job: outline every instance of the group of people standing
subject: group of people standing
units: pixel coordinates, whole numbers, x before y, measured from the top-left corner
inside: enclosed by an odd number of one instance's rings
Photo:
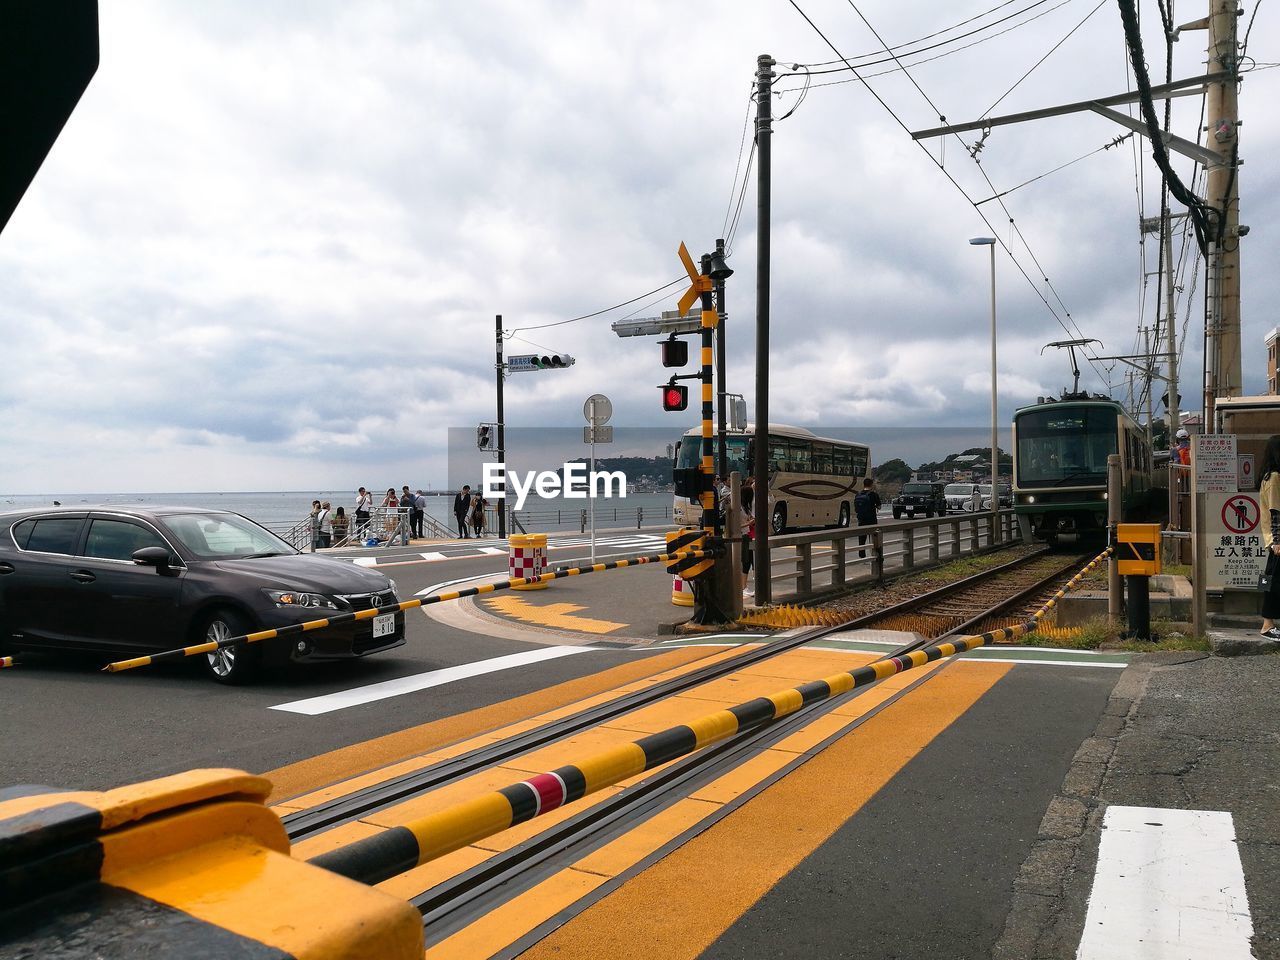
[[[404,511],[408,513],[411,537],[422,537],[423,533],[426,499],[422,489],[412,493],[405,484],[398,495],[395,488],[389,488],[380,502],[380,528],[372,521],[375,510],[375,496],[362,486],[357,489],[353,515],[348,515],[343,505],[333,509],[329,500],[313,500],[310,514],[313,544],[316,549],[326,548],[349,539],[362,540],[369,536],[384,539],[391,537],[399,526],[399,512]]]
[[[456,495],[453,502],[453,510],[460,538],[483,537],[486,531],[486,514],[485,509],[488,505],[488,501],[478,494],[473,494],[470,485],[464,485]]]

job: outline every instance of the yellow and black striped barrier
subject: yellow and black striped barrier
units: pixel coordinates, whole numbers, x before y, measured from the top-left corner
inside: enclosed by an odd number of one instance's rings
[[[336,624],[368,619],[381,615],[400,612],[420,607],[532,584],[634,566],[712,556],[711,551],[691,550],[628,558],[562,569],[532,577],[510,579],[406,601],[392,606],[383,606],[280,627],[214,641],[209,641],[155,654],[110,663],[103,670],[113,673],[153,664],[206,654],[236,644],[253,643],[324,628]]]
[[[289,856],[290,843],[279,819],[264,803],[272,787],[268,780],[231,770],[199,770],[103,792],[66,792],[37,787],[0,788],[0,955],[30,957],[168,956],[290,960],[355,960],[369,957],[422,960],[424,939],[420,913],[403,900],[338,877]]]
[[[1025,623],[969,637],[962,637],[800,685],[709,714],[693,722],[672,727],[638,740],[610,747],[577,764],[563,766],[387,830],[316,857],[311,863],[352,879],[375,884],[683,756],[741,733],[770,723],[807,706],[943,658],[1030,632],[1048,612],[1113,550],[1109,547],[1076,575]]]

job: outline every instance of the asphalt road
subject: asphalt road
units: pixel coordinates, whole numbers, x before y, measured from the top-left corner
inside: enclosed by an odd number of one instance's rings
[[[312,716],[271,709],[284,704],[447,668],[544,649],[547,644],[494,637],[443,625],[415,609],[407,613],[407,643],[398,649],[357,660],[297,666],[244,687],[221,686],[205,678],[195,663],[155,666],[112,675],[100,673],[97,661],[60,656],[25,657],[21,666],[0,672],[0,724],[5,732],[5,747],[0,757],[0,784],[30,783],[77,789],[100,789],[202,766],[230,766],[258,773],[333,749],[500,702],[647,656],[646,652],[604,649],[523,664],[422,690]],[[506,557],[486,556],[431,563],[403,555],[388,571],[405,599],[442,580],[506,574]],[[581,556],[575,549],[556,553],[557,560]]]

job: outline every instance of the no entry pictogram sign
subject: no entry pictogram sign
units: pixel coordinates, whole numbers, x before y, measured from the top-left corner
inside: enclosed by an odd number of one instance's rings
[[[1249,533],[1257,527],[1260,516],[1259,504],[1256,499],[1248,495],[1239,494],[1228,498],[1223,504],[1221,515],[1224,526],[1229,530],[1236,533],[1245,534]]]

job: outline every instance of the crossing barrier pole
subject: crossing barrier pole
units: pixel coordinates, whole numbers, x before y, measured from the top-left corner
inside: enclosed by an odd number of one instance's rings
[[[655,563],[678,564],[688,560],[715,559],[714,551],[697,549],[626,558],[547,572],[535,577],[515,578],[409,600],[392,605],[333,615],[329,617],[197,644],[160,653],[109,663],[103,668],[105,672],[113,673],[209,653],[239,644],[249,644],[324,628],[331,625],[369,619],[378,616],[513,588],[518,585],[530,584]]]
[[[478,796],[315,857],[310,863],[366,884],[376,884],[671,761],[744,732],[764,726],[809,706],[908,670],[986,645],[1028,633],[1115,548],[1108,546],[1025,622],[974,636],[958,638],[799,685],[708,714],[696,720],[633,741],[612,746],[582,760]]]

